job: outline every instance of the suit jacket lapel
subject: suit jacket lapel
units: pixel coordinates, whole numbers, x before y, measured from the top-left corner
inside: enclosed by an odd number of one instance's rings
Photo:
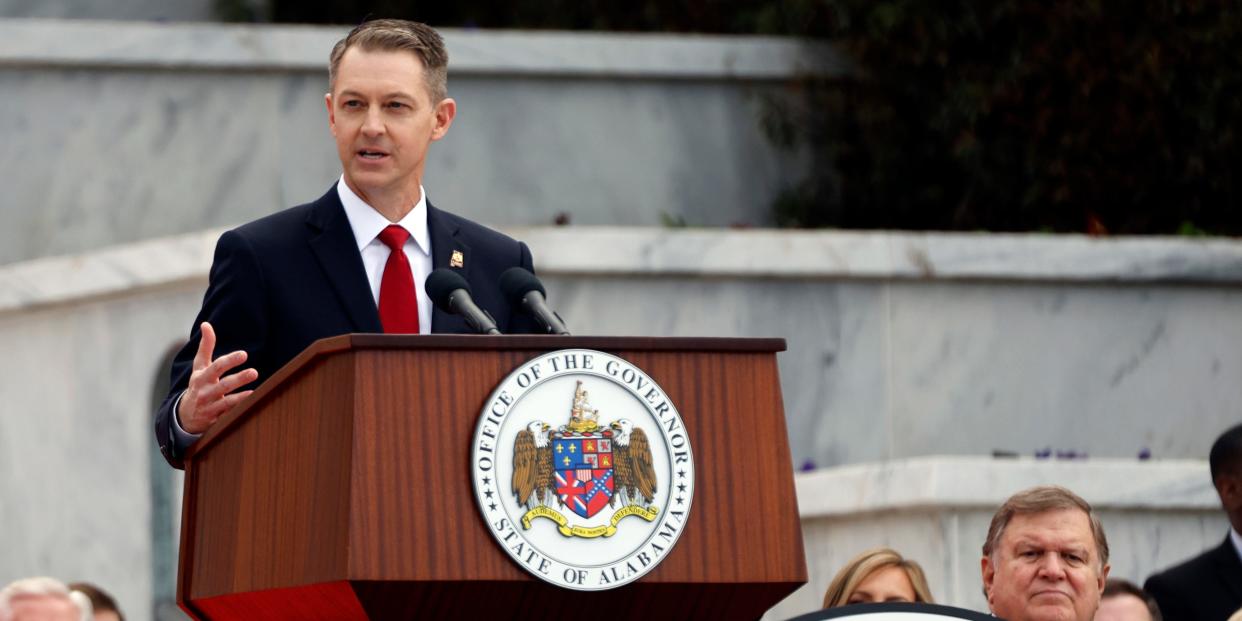
[[[434,207],[427,200],[427,221],[431,243],[433,270],[444,268],[455,270],[469,282],[469,271],[472,264],[469,247],[458,238],[459,226],[444,213]],[[467,333],[471,332],[461,316],[448,313],[437,307],[433,309],[432,331],[436,333]],[[454,253],[459,253],[460,265],[453,261]]]
[[[1218,576],[1237,600],[1242,600],[1242,561],[1234,548],[1230,537],[1226,536],[1224,544],[1217,548],[1215,556]]]
[[[357,332],[383,332],[357,244],[334,184],[331,189],[313,205],[307,218],[307,224],[312,230],[309,244],[347,313]]]

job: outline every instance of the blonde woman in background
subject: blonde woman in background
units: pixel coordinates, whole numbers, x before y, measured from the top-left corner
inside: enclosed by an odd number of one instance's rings
[[[897,552],[888,548],[876,548],[862,553],[852,559],[842,567],[830,584],[824,598],[824,609],[859,603],[908,602],[934,603],[923,570],[916,562],[904,558]]]

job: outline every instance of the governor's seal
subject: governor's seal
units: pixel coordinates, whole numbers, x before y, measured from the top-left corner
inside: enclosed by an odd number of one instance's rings
[[[472,479],[482,516],[496,540],[518,565],[543,580],[574,590],[604,590],[618,587],[642,577],[667,557],[686,526],[694,492],[694,461],[688,434],[677,409],[663,389],[635,365],[619,357],[599,351],[572,349],[546,353],[521,365],[500,383],[484,405],[472,442]]]

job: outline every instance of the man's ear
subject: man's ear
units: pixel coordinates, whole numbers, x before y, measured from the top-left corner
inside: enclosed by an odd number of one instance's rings
[[[986,598],[991,606],[992,600],[992,587],[995,573],[995,569],[991,562],[989,557],[985,555],[981,560],[981,569],[984,593]]]
[[[324,97],[325,99],[325,103],[328,114],[329,125],[331,133],[335,136],[336,132],[335,127],[335,120],[332,93],[326,93]]]
[[[1098,589],[1102,596],[1102,594],[1106,584],[1109,573],[1110,573],[1111,567],[1109,564],[1105,564],[1102,569],[1098,578]]]
[[[435,125],[431,136],[432,140],[439,140],[446,134],[454,119],[456,114],[456,104],[454,99],[446,98],[437,103],[435,109]]]
[[[1222,473],[1217,476],[1214,483],[1223,507],[1226,511],[1231,513],[1242,507],[1242,482],[1240,482],[1239,477],[1228,473]]]

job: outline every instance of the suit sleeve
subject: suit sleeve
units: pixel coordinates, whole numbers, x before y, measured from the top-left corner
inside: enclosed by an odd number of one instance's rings
[[[265,354],[263,350],[268,327],[263,274],[253,249],[243,236],[232,230],[223,234],[217,244],[202,307],[193,324],[189,340],[174,358],[170,373],[170,391],[156,412],[155,421],[155,435],[162,454],[171,466],[182,469],[184,447],[177,446],[171,426],[173,410],[179,396],[187,388],[193,362],[201,337],[200,327],[203,321],[210,321],[218,338],[212,359],[239,349],[248,353],[247,363],[229,373],[251,367],[260,367]],[[258,383],[267,378],[259,376]]]
[[[1173,585],[1165,574],[1155,574],[1148,578],[1143,587],[1156,601],[1161,613],[1161,617],[1166,621],[1177,621],[1193,619],[1193,613],[1188,609],[1187,605],[1178,589]]]

